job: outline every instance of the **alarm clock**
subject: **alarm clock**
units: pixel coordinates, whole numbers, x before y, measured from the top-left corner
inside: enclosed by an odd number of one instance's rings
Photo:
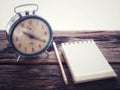
[[[10,44],[14,50],[19,56],[32,57],[36,56],[41,54],[47,50],[51,43],[53,38],[52,34],[52,30],[50,25],[46,20],[39,16],[34,13],[38,10],[38,5],[34,4],[23,4],[25,5],[21,5],[14,8],[14,12],[15,10],[16,15],[13,16],[10,20],[7,27],[7,36]],[[21,7],[25,7],[26,6],[32,6],[36,7],[35,10],[30,11],[26,10],[21,12],[17,12],[17,9]]]

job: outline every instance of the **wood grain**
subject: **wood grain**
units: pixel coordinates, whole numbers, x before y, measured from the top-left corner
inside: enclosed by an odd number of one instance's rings
[[[53,32],[54,36],[53,40],[57,43],[57,48],[58,46],[60,56],[66,72],[68,80],[68,86],[65,85],[63,80],[62,77],[54,50],[52,44],[48,50],[49,57],[47,59],[45,53],[37,57],[29,58],[22,57],[18,63],[16,60],[16,59],[18,55],[14,52],[12,48],[9,44],[7,39],[5,31],[0,31],[0,90],[60,90],[58,89],[63,90],[120,90],[120,31],[85,31],[77,32],[79,31],[69,32],[65,32],[55,31]],[[71,77],[70,73],[63,56],[61,52],[61,43],[66,42],[83,40],[84,39],[94,39],[100,49],[115,71],[118,76],[117,78],[108,79],[95,81],[91,82],[85,83],[74,84]]]
[[[118,31],[106,31],[90,32],[61,32],[55,31],[53,37],[54,35],[54,39],[53,39],[57,44],[58,48],[60,52],[59,52],[61,56],[61,58],[63,58],[62,54],[61,53],[61,46],[60,46],[62,42],[79,41],[79,40],[88,39],[94,39],[98,46],[102,52],[103,54],[110,63],[120,63],[120,32]],[[14,63],[16,62],[16,59],[18,56],[13,50],[9,44],[7,38],[6,39],[6,35],[5,31],[0,31],[0,60],[1,58],[0,63],[5,63],[9,62]],[[35,58],[30,59],[22,57],[21,61],[19,62],[20,64],[23,63],[29,64],[29,62],[30,60],[32,64],[41,63],[45,63],[49,62],[51,63],[55,63],[57,62],[56,57],[54,53],[54,52],[53,48],[52,43],[50,47],[48,50],[49,54],[49,58],[45,58],[45,54],[43,54]],[[64,60],[62,59],[63,64],[64,62]],[[10,59],[12,60],[9,60]]]
[[[66,66],[64,66],[66,74],[67,74],[68,82],[69,82],[68,86],[65,85],[62,79],[62,78],[58,65],[25,65],[0,65],[0,90],[33,90],[47,90],[45,89],[52,90],[59,90],[57,89],[64,90],[94,90],[106,90],[119,89],[120,87],[120,83],[117,82],[120,82],[120,78],[112,79],[102,80],[86,83],[79,84],[75,84],[73,83],[69,72]],[[120,65],[112,65],[117,74],[120,72]]]

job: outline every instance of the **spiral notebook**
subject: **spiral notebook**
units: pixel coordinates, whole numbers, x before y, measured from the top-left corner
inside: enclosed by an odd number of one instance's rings
[[[91,81],[102,79],[106,78],[115,77],[117,76],[112,68],[103,55],[100,50],[97,46],[94,40],[84,40],[82,41],[72,42],[66,43],[62,43],[62,48],[63,54],[64,56],[69,69],[74,82],[75,83],[79,83]]]

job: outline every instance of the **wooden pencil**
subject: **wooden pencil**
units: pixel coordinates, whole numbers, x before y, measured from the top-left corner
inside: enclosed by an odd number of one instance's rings
[[[62,64],[58,51],[57,47],[55,42],[53,42],[53,46],[57,57],[60,68],[64,82],[67,86],[68,83],[67,78]]]

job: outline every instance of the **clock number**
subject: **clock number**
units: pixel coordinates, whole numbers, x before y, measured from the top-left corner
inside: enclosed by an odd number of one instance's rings
[[[19,40],[17,36],[16,39],[17,42]]]
[[[32,28],[28,26],[26,28],[30,30],[32,30]]]
[[[30,42],[32,43],[28,43],[31,45],[33,45],[33,42]]]
[[[24,27],[24,25],[25,24],[21,23],[21,27]]]
[[[18,45],[21,49],[21,43],[20,43]]]
[[[44,32],[45,37],[47,34],[47,32]]]
[[[42,25],[41,28],[44,29],[44,25]]]
[[[32,48],[32,52],[34,52],[34,48]]]
[[[39,43],[39,48],[41,48],[41,45]]]
[[[29,25],[32,25],[32,20],[30,20],[28,21]]]
[[[37,27],[39,24],[38,20],[36,23]]]
[[[28,48],[24,47],[24,50],[27,51],[27,49]]]

